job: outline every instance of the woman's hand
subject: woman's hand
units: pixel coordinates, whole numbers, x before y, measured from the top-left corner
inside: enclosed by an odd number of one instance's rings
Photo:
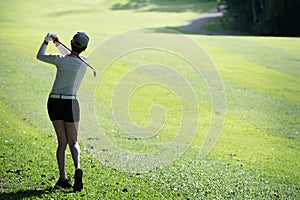
[[[47,34],[44,39],[46,42],[55,41],[57,38],[56,34],[51,33],[47,33]]]

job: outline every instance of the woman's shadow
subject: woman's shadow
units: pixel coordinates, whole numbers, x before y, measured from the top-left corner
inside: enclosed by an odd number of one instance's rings
[[[42,197],[42,195],[54,193],[53,192],[57,190],[52,187],[47,187],[49,188],[39,189],[35,189],[21,190],[12,192],[8,192],[0,193],[0,199],[6,200],[11,199],[18,200],[26,198],[37,197]]]

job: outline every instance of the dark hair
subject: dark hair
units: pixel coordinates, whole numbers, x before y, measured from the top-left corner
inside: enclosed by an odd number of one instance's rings
[[[81,47],[83,48],[74,45],[72,41],[71,43],[71,47],[72,51],[73,51],[78,54],[79,54],[87,48],[85,47]]]

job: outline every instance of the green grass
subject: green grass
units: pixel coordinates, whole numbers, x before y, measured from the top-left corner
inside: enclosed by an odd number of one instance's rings
[[[180,103],[171,90],[156,84],[141,87],[133,93],[129,106],[131,119],[141,126],[146,126],[151,123],[149,109],[157,103],[161,104],[167,113],[166,124],[159,135],[161,140],[133,140],[125,136],[112,121],[110,109],[112,93],[117,81],[136,65],[155,61],[172,66],[186,77],[197,89],[195,93],[200,103],[199,111],[202,117],[197,135],[190,147],[182,156],[170,165],[147,173],[127,173],[116,170],[101,163],[99,158],[94,154],[95,150],[87,138],[91,133],[81,132],[80,137],[85,188],[82,192],[75,194],[67,190],[52,190],[53,185],[59,176],[55,159],[56,143],[55,133],[47,116],[46,101],[55,73],[55,67],[36,61],[35,56],[44,35],[49,31],[56,32],[65,44],[77,30],[85,30],[91,37],[91,43],[85,55],[89,55],[100,43],[118,33],[141,27],[173,27],[178,26],[213,7],[215,3],[187,1],[148,1],[147,5],[140,1],[108,1],[102,0],[85,3],[69,1],[60,2],[40,1],[0,1],[0,22],[1,26],[0,39],[1,50],[0,73],[0,132],[0,199],[178,199],[299,199],[300,181],[300,140],[299,136],[300,112],[300,69],[300,40],[295,38],[223,36],[210,36],[188,35],[205,49],[215,64],[223,80],[227,98],[226,120],[217,144],[204,160],[199,158],[199,151],[209,124],[211,112],[209,94],[203,81],[198,79],[193,70],[180,60],[160,52],[148,52],[128,55],[111,64],[96,87],[97,116],[100,121],[102,130],[120,148],[136,152],[152,152],[167,144],[174,137],[180,118]],[[67,173],[73,175],[73,167],[69,149],[67,152]],[[138,74],[139,79],[147,80],[152,78]],[[87,92],[83,86],[79,95],[83,96]],[[92,78],[91,71],[87,71],[86,79]],[[50,44],[49,51],[56,52],[55,48]],[[81,101],[82,110],[87,106]]]

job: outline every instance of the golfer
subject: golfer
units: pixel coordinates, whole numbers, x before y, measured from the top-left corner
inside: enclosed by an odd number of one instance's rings
[[[59,43],[56,35],[51,33],[47,34],[37,54],[37,59],[44,62],[52,64],[56,66],[56,77],[50,94],[47,102],[48,114],[56,132],[58,143],[56,155],[60,176],[54,187],[57,188],[73,188],[74,192],[81,191],[83,188],[82,177],[83,173],[80,167],[80,148],[77,141],[78,131],[78,125],[80,117],[80,110],[76,95],[85,73],[87,66],[77,56],[86,49],[90,38],[83,32],[77,32],[71,41],[71,46],[72,52],[71,52]],[[65,151],[68,143],[70,149],[75,168],[75,176],[74,174],[75,181],[73,186],[69,177],[66,177],[65,164]],[[63,55],[54,55],[45,53],[49,42],[53,41],[53,42],[62,54]],[[87,58],[80,56],[84,61],[88,63]]]

